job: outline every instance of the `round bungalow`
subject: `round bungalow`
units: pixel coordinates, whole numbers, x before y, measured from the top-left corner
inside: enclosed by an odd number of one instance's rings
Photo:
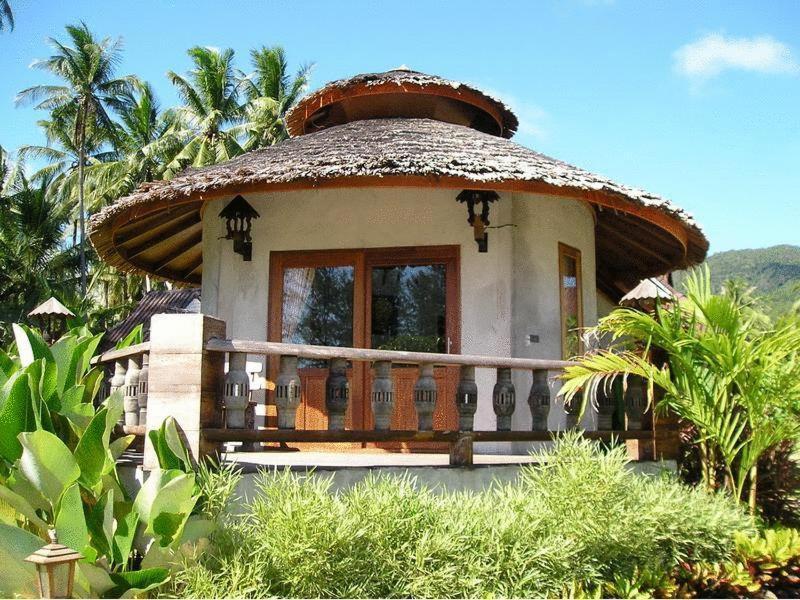
[[[569,357],[583,350],[577,328],[593,324],[641,279],[701,262],[709,244],[691,216],[661,197],[620,184],[513,143],[518,118],[504,104],[471,86],[408,70],[400,69],[332,82],[301,100],[287,116],[288,140],[211,167],[186,170],[171,180],[149,183],[95,215],[90,222],[90,238],[102,259],[120,269],[146,273],[185,285],[202,285],[202,311],[226,320],[230,337],[313,344],[541,358]],[[304,400],[297,427],[320,428],[327,422],[320,396],[324,371],[311,364],[304,365]],[[355,426],[369,418],[367,401],[349,417]],[[495,419],[489,410],[476,416],[476,424]],[[399,374],[398,394],[409,393]]]

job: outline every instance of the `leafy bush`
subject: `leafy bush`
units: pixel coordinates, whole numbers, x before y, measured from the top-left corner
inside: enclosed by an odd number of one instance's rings
[[[332,494],[330,478],[265,471],[258,476],[256,496],[243,514],[225,520],[214,536],[215,549],[177,575],[171,593],[185,597],[525,597],[560,596],[567,590],[599,590],[622,573],[654,572],[653,582],[685,560],[720,561],[729,557],[736,529],[753,534],[753,522],[728,498],[684,486],[667,477],[650,479],[630,472],[623,449],[604,450],[599,444],[568,434],[540,457],[541,465],[525,467],[516,482],[477,493],[435,491],[419,485],[411,477],[371,477],[347,491]]]
[[[767,530],[755,537],[740,533],[735,536],[735,552],[732,559],[721,564],[695,563],[684,563],[675,572],[675,588],[680,597],[766,597],[767,593],[774,597],[800,597],[800,532],[792,529]]]
[[[100,383],[99,371],[90,367],[90,359],[100,339],[83,329],[71,331],[49,348],[36,332],[14,324],[18,357],[0,354],[0,505],[0,558],[4,559],[0,575],[0,596],[29,595],[35,590],[33,566],[22,559],[46,543],[49,529],[55,529],[60,542],[80,552],[83,557],[76,575],[76,593],[87,596],[114,596],[138,594],[164,583],[170,575],[169,567],[184,556],[182,545],[209,535],[211,523],[200,516],[192,516],[200,495],[194,474],[171,468],[153,469],[134,499],[120,482],[115,461],[133,439],[131,435],[111,441],[113,430],[122,413],[122,395],[118,391],[96,409],[92,404]],[[185,454],[173,422],[166,424],[154,437],[168,459]]]

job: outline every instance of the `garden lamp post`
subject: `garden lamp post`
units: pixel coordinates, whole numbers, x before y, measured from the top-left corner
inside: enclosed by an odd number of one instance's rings
[[[51,542],[27,557],[25,561],[33,563],[36,568],[38,590],[41,598],[71,598],[72,594],[75,575],[75,565],[82,555],[68,547],[58,543],[56,532],[53,528],[47,531]]]

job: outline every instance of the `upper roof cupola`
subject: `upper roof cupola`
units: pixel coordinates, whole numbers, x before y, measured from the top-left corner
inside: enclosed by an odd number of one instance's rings
[[[332,82],[300,100],[287,114],[287,127],[291,136],[297,136],[353,121],[390,118],[426,118],[466,126],[488,134],[511,138],[518,127],[518,120],[512,111],[500,101],[469,85],[414,71],[404,66],[382,73],[370,73]]]

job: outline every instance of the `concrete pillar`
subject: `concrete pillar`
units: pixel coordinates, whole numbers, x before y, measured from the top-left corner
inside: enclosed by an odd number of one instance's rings
[[[204,345],[210,338],[226,338],[226,326],[224,321],[202,314],[158,314],[151,318],[147,427],[148,431],[158,429],[166,417],[171,416],[175,418],[185,436],[184,440],[195,460],[216,452],[218,446],[203,439],[202,428],[220,427],[221,413],[218,400],[221,393],[224,374],[224,353],[204,351]],[[158,468],[158,461],[148,437],[145,444],[144,469]]]

